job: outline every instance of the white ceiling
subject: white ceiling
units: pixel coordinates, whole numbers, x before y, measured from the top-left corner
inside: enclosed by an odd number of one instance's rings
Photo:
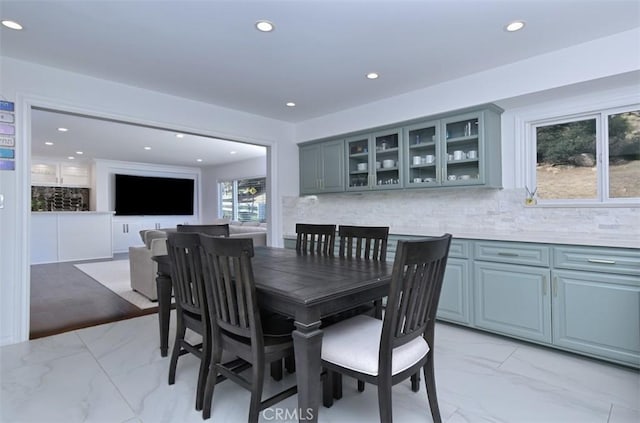
[[[636,0],[335,0],[260,1],[226,0],[175,1],[151,0],[17,1],[0,0],[0,17],[19,21],[25,28],[21,31],[1,30],[1,55],[46,65],[294,123],[368,103],[634,28],[640,26],[640,3]],[[253,26],[258,19],[269,19],[277,28],[271,33],[259,33]],[[508,34],[502,28],[514,19],[525,20],[525,30]],[[381,74],[377,81],[367,80],[364,75],[372,70]],[[125,144],[123,152],[138,158]],[[297,102],[296,108],[285,107],[287,101]]]

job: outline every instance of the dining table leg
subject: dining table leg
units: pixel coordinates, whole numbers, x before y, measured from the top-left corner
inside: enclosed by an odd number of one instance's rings
[[[158,302],[158,314],[160,338],[160,350],[162,358],[168,356],[168,345],[171,304],[171,291],[172,293],[171,278],[166,273],[158,271],[156,279]]]
[[[298,421],[313,422],[318,422],[318,412],[321,400],[321,357],[322,339],[323,333],[320,329],[320,320],[309,324],[302,323],[296,320],[295,323],[296,329],[292,333],[296,366],[296,379],[298,390]]]

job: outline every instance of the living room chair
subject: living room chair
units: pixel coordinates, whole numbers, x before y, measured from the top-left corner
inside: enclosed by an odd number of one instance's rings
[[[297,387],[293,386],[263,401],[262,397],[265,369],[267,363],[278,361],[293,354],[293,343],[290,333],[282,336],[270,336],[264,334],[257,299],[251,260],[254,255],[253,240],[246,238],[224,238],[201,235],[202,266],[205,282],[205,290],[210,312],[210,325],[213,335],[213,353],[204,394],[203,418],[208,419],[211,415],[211,408],[214,388],[220,374],[252,392],[248,417],[248,422],[257,422],[261,411],[296,393]],[[222,351],[228,352],[251,364],[250,379],[245,377],[222,362]]]
[[[177,324],[175,341],[170,361],[168,384],[172,386],[175,382],[175,377],[178,358],[187,353],[191,353],[200,359],[198,379],[196,391],[196,410],[202,410],[205,383],[211,359],[211,323],[208,314],[205,290],[201,269],[200,240],[198,233],[188,233],[175,232],[167,234],[167,250],[171,263],[171,275],[176,307]],[[184,338],[188,329],[202,336],[202,344],[192,344]]]
[[[336,229],[336,225],[324,224],[308,224],[296,223],[296,252],[304,254],[315,254],[334,255],[334,250],[335,237]]]
[[[324,332],[321,357],[323,366],[327,371],[323,384],[323,404],[329,408],[332,404],[332,380],[335,372],[348,375],[365,382],[377,385],[380,422],[392,422],[392,386],[410,377],[422,368],[424,375],[433,422],[441,422],[436,390],[434,370],[434,342],[435,318],[451,240],[450,233],[440,237],[423,240],[402,240],[398,241],[386,311],[382,321],[366,315],[359,315],[326,328]]]
[[[177,232],[190,232],[201,233],[214,236],[218,236],[229,237],[230,233],[229,224],[221,224],[199,225],[177,225]]]

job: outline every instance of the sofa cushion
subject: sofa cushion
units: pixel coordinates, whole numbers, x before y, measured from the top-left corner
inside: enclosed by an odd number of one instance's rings
[[[147,230],[144,234],[144,240],[145,246],[149,249],[150,249],[152,240],[154,239],[161,238],[166,238],[167,236],[166,231],[162,230]]]

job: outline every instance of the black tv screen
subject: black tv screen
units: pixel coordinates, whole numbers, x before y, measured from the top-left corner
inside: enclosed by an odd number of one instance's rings
[[[137,176],[133,175],[115,174],[115,215],[194,215],[194,180],[190,179],[159,177]]]

